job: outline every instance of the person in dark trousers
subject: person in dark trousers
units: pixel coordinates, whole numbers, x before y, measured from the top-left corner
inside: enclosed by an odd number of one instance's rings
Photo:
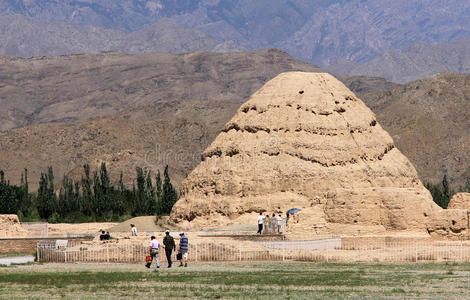
[[[105,239],[105,231],[102,231],[100,236],[99,237],[100,241],[106,240]]]
[[[165,249],[165,253],[167,258],[168,264],[168,268],[171,268],[172,264],[172,258],[171,260],[172,251],[176,251],[176,245],[174,239],[170,234],[170,231],[168,230],[165,231],[165,236],[163,239],[163,244]]]
[[[258,222],[258,229],[257,234],[261,234],[260,235],[262,234],[264,219],[264,215],[263,217],[262,213],[261,211],[257,220]]]

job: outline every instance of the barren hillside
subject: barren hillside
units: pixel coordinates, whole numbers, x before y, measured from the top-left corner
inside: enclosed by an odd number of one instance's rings
[[[0,151],[0,169],[5,170],[8,178],[13,182],[19,182],[22,168],[29,168],[30,182],[33,189],[37,184],[40,173],[50,165],[54,167],[57,179],[68,173],[80,176],[82,164],[88,162],[94,167],[102,161],[107,162],[114,180],[123,169],[127,184],[135,174],[135,166],[147,167],[155,171],[168,163],[175,182],[179,183],[198,162],[202,151],[209,144],[226,121],[230,119],[240,104],[267,81],[284,71],[299,70],[314,72],[320,68],[299,61],[280,51],[267,49],[253,52],[222,54],[199,52],[179,55],[167,54],[156,54],[133,56],[116,53],[109,53],[94,55],[77,55],[38,59],[22,59],[3,56],[0,66],[0,121]]]
[[[226,101],[199,101],[198,100],[165,102],[126,111],[115,116],[102,117],[92,121],[69,124],[41,124],[0,132],[0,148],[2,152],[0,159],[0,169],[5,170],[8,178],[13,182],[19,182],[22,168],[29,167],[30,187],[37,187],[41,170],[45,171],[48,165],[53,166],[57,180],[61,180],[63,174],[73,175],[77,180],[83,175],[83,163],[89,163],[94,170],[103,162],[107,163],[112,180],[118,182],[120,170],[124,171],[124,181],[132,186],[132,181],[135,177],[135,166],[144,167],[156,174],[157,170],[163,171],[165,164],[169,165],[172,178],[177,185],[200,161],[200,155],[207,145],[213,140],[220,129],[239,107],[239,103]]]
[[[465,178],[470,178],[470,121],[470,75],[448,73],[434,76],[383,92],[366,94],[361,96],[364,101],[376,114],[378,120],[382,125],[392,136],[397,146],[413,163],[422,179],[436,183],[442,180],[442,176],[446,171],[454,188],[464,184]]]
[[[196,52],[184,54],[166,54],[160,53],[134,56],[111,52],[107,53],[24,59],[7,56],[0,56],[0,126],[0,130],[4,130],[42,123],[65,123],[88,120],[98,117],[115,114],[123,110],[170,100],[219,100],[240,102],[247,98],[267,81],[281,72],[293,70],[310,71],[319,71],[317,67],[295,59],[280,50],[267,49],[251,52],[227,53],[218,53]]]

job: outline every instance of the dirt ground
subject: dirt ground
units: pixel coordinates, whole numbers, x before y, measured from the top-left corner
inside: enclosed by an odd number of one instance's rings
[[[48,224],[48,234],[51,235],[83,234],[90,234],[92,235],[99,234],[101,230],[108,230],[108,228],[115,226],[120,223],[114,223],[108,222],[110,223],[80,223],[74,224],[66,223]]]

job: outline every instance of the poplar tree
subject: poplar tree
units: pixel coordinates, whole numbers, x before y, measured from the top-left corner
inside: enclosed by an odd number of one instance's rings
[[[156,213],[156,209],[157,205],[155,194],[155,188],[153,185],[150,171],[147,171],[146,182],[145,186],[146,194],[146,214],[148,215],[152,215]]]
[[[37,199],[37,207],[39,214],[42,219],[49,219],[53,214],[57,212],[57,198],[54,189],[54,177],[52,167],[48,167],[48,174],[42,173],[41,174]]]
[[[145,186],[145,177],[143,169],[140,167],[136,167],[136,171],[137,179],[136,177],[137,184],[137,188],[135,196],[135,204],[133,212],[134,215],[140,215],[144,214],[147,210],[147,198]]]
[[[162,182],[161,177],[160,171],[158,169],[156,177],[156,182],[155,186],[156,190],[156,201],[157,203],[156,214],[159,215],[164,211],[163,198]]]
[[[87,163],[83,167],[84,169],[85,177],[82,177],[81,183],[82,187],[82,195],[81,200],[79,205],[80,209],[80,210],[84,215],[89,216],[91,217],[94,213],[93,212],[93,202],[94,196],[92,190],[92,181],[90,175],[90,167]]]
[[[170,213],[172,208],[176,202],[178,198],[177,192],[176,191],[171,183],[170,177],[169,174],[168,165],[165,166],[164,175],[163,191],[162,200],[162,214],[168,214]]]

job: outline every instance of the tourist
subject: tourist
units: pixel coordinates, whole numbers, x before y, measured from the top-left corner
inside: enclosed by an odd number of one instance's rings
[[[188,239],[184,234],[184,232],[180,232],[180,236],[179,251],[178,250],[179,254],[180,263],[179,267],[182,267],[184,261],[184,267],[187,267],[188,257],[188,252],[189,248]]]
[[[105,231],[103,231],[105,230],[101,231],[101,235],[99,237],[100,241],[106,240],[105,239]]]
[[[176,247],[174,239],[170,234],[170,231],[168,230],[165,231],[165,236],[163,239],[163,246],[165,249],[165,253],[167,258],[168,264],[168,268],[171,268],[172,264],[172,260],[171,257],[173,249],[175,251],[176,251]]]
[[[271,233],[276,233],[278,231],[277,228],[277,218],[275,214],[276,213],[273,213],[271,219],[270,217],[270,222],[271,224],[270,229]]]
[[[131,230],[132,237],[133,236],[137,236],[137,229],[134,224],[130,224]]]
[[[110,238],[110,234],[108,230],[104,236],[104,240],[110,240],[111,236]]]
[[[269,228],[270,220],[269,215],[266,215],[264,219],[264,222],[265,234],[269,233]]]
[[[289,212],[286,212],[286,228],[288,226],[289,216]]]
[[[264,215],[263,217],[262,212],[260,212],[257,221],[258,219],[258,229],[257,234],[261,234],[260,235],[262,234],[264,219]]]
[[[282,221],[283,219],[280,213],[277,218],[277,223],[278,233],[282,232],[281,231],[282,225]]]
[[[151,236],[151,239],[149,247],[149,251],[150,255],[152,258],[152,263],[155,259],[156,261],[157,268],[160,268],[160,264],[159,253],[160,244],[158,240],[156,240],[155,236]],[[150,262],[150,264],[146,264],[146,268],[150,268],[151,264]]]

